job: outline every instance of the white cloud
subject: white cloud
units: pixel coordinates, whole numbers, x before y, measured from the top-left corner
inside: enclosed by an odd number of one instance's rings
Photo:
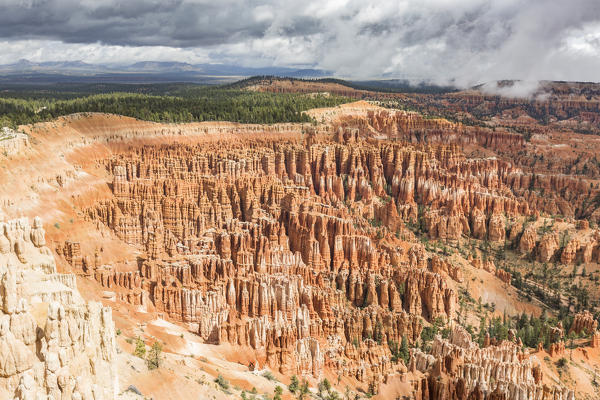
[[[600,3],[596,0],[326,0],[291,1],[281,0],[253,1],[229,0],[225,3],[203,0],[138,1],[98,0],[93,1],[57,0],[35,1],[5,0],[0,7],[0,62],[8,63],[23,57],[37,61],[58,60],[81,60],[93,63],[146,61],[225,62],[248,66],[312,66],[332,71],[340,76],[353,78],[402,77],[432,80],[439,83],[454,83],[465,86],[498,79],[520,79],[531,81],[546,79],[599,81],[600,64]]]
[[[66,61],[79,60],[90,63],[102,64],[125,64],[133,62],[150,60],[161,61],[177,61],[195,63],[203,63],[211,61],[207,49],[199,48],[189,48],[185,49],[162,46],[128,46],[106,45],[98,43],[80,44],[66,43],[58,41],[38,40],[27,40],[11,41],[5,40],[0,42],[0,64],[8,64],[24,58],[34,62],[55,61]]]

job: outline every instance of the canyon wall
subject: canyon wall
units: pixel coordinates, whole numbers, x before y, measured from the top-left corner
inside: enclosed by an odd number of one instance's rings
[[[456,145],[370,142],[345,131],[335,141],[312,134],[301,144],[283,139],[273,141],[259,137],[216,143],[133,146],[100,161],[112,177],[110,185],[113,196],[85,209],[87,220],[109,228],[121,240],[144,251],[136,268],[127,271],[102,262],[102,250],[82,255],[77,242],[68,241],[55,248],[72,266],[93,278],[122,301],[156,311],[184,325],[210,343],[228,343],[250,347],[262,355],[258,361],[286,375],[303,374],[321,377],[325,369],[375,386],[407,371],[403,362],[392,362],[392,343],[417,343],[424,324],[455,319],[459,297],[448,281],[462,282],[461,270],[440,256],[430,256],[420,244],[406,242],[398,238],[407,233],[403,223],[418,226],[430,237],[456,241],[464,235],[501,243],[510,233],[509,221],[538,212],[530,198],[515,194],[529,185],[521,171],[498,159],[467,160]],[[485,266],[505,282],[510,282],[509,272]]]
[[[33,171],[32,176],[55,192],[60,211],[78,220],[53,230],[52,253],[75,272],[96,282],[105,296],[140,312],[183,325],[207,343],[230,344],[257,359],[249,364],[267,366],[287,377],[294,374],[320,379],[337,375],[354,386],[374,389],[408,381],[414,399],[540,399],[573,400],[572,392],[560,387],[545,387],[537,361],[516,343],[488,343],[481,348],[456,327],[448,339],[435,338],[430,355],[415,349],[407,366],[398,356],[398,343],[421,347],[423,329],[456,324],[464,289],[484,275],[491,287],[514,294],[510,264],[489,260],[480,249],[487,245],[496,250],[513,246],[522,259],[569,264],[600,260],[600,235],[576,216],[600,190],[585,179],[564,175],[526,172],[506,157],[468,156],[465,147],[507,150],[524,146],[522,136],[503,130],[481,129],[439,119],[424,118],[414,113],[360,107],[353,111],[340,107],[338,119],[314,127],[286,124],[265,127],[222,123],[188,126],[128,123],[126,127],[107,127],[108,116],[90,116],[101,128],[88,128],[85,115],[73,117],[72,125],[83,130],[69,137],[73,153],[65,159],[79,166],[69,174]],[[9,323],[8,329],[30,352],[33,359],[20,365],[20,355],[12,357],[3,385],[11,396],[26,390],[58,396],[109,398],[114,383],[112,325],[108,309],[80,301],[72,275],[57,274],[50,250],[45,248],[42,222],[8,221],[0,243],[8,281],[15,266],[27,274],[25,325],[38,327],[35,339]],[[597,328],[588,314],[577,315],[571,331],[593,333]],[[559,214],[558,224],[579,233],[570,237],[544,226],[546,216]],[[564,343],[557,341],[548,348],[552,357],[564,354]],[[45,267],[34,267],[28,257],[43,259]],[[81,374],[74,375],[69,365],[81,366]],[[52,341],[57,334],[62,344],[57,348]],[[597,332],[591,342],[598,346]]]

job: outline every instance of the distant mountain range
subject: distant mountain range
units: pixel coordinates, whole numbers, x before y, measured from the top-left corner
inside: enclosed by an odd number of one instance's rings
[[[186,82],[203,83],[212,82],[217,83],[234,81],[241,78],[258,75],[284,76],[298,78],[317,78],[331,76],[331,72],[309,68],[303,69],[284,67],[273,67],[257,68],[223,64],[192,64],[180,62],[150,61],[144,61],[126,65],[89,64],[82,61],[62,61],[34,62],[24,59],[11,64],[0,65],[0,82],[23,83],[52,83],[68,81],[82,82],[129,82],[133,83],[140,82],[146,83],[165,82]]]

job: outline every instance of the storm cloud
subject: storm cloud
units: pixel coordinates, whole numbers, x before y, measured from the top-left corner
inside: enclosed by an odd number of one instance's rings
[[[342,77],[361,78],[411,78],[466,85],[499,79],[600,81],[600,2],[596,0],[378,0],[257,1],[215,0],[0,0],[0,62],[9,63],[21,58],[37,61],[62,60],[80,60],[98,63],[124,63],[145,60],[230,63],[247,66],[308,66],[329,70]]]

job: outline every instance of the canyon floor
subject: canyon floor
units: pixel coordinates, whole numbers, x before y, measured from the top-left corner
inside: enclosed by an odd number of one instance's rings
[[[161,124],[101,113],[74,114],[44,123],[18,127],[23,133],[1,141],[0,165],[0,247],[3,302],[8,322],[14,314],[4,293],[17,293],[32,280],[11,284],[11,268],[39,271],[39,257],[53,258],[57,275],[75,274],[70,290],[79,292],[82,304],[95,301],[112,309],[112,320],[94,328],[114,339],[114,353],[102,358],[119,383],[104,379],[123,398],[184,399],[273,398],[279,385],[282,399],[302,398],[302,388],[290,391],[292,375],[305,382],[313,398],[450,399],[596,399],[600,394],[596,376],[600,360],[600,334],[597,330],[600,268],[600,185],[594,160],[600,147],[600,136],[584,134],[556,121],[544,126],[524,117],[517,106],[479,126],[399,109],[384,98],[307,111],[316,123],[257,125],[217,122]],[[10,369],[0,356],[0,385],[10,398],[25,398],[26,374],[58,397],[77,389],[48,385],[49,372],[36,372],[36,366]],[[35,336],[19,338],[12,326],[0,329],[0,347],[22,340],[38,358],[48,354],[35,349]],[[38,309],[54,303],[29,288],[31,295],[19,294]],[[158,368],[150,368],[149,355],[155,342],[162,346]],[[535,133],[526,138],[514,128],[527,123]],[[38,318],[41,331],[55,319]],[[332,91],[332,87],[308,87],[307,91]],[[141,342],[146,355],[135,355]]]

